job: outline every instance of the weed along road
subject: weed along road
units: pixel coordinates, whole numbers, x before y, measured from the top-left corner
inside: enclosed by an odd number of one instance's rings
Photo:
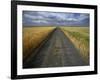
[[[71,66],[83,66],[88,64],[84,61],[84,60],[80,54],[80,52],[76,49],[74,45],[69,39],[60,29],[61,28],[56,28],[55,30],[49,38],[41,47],[37,52],[35,56],[30,55],[32,56],[30,57],[29,58],[26,62],[24,62],[23,68],[35,68],[50,67],[56,67]]]

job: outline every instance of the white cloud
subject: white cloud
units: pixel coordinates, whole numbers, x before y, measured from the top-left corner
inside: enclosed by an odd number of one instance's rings
[[[85,19],[89,18],[89,15],[85,14],[80,14],[79,19],[80,21]]]
[[[43,19],[43,17],[39,15],[37,16],[32,15],[28,14],[24,14],[25,17],[32,19]]]

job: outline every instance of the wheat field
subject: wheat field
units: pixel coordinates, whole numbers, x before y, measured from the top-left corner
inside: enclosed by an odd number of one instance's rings
[[[86,62],[89,63],[89,27],[62,27],[61,29],[64,33],[72,42],[79,51],[80,51],[81,55]]]
[[[36,47],[38,47],[39,44],[51,33],[54,29],[54,27],[24,27],[23,30],[23,59],[27,58]]]

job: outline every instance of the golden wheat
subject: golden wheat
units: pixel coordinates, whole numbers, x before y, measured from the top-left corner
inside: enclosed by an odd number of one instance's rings
[[[28,55],[30,55],[33,49],[34,50],[48,35],[49,35],[50,31],[51,33],[54,28],[55,27],[24,27],[23,30],[23,56],[24,60],[27,56],[28,58]]]

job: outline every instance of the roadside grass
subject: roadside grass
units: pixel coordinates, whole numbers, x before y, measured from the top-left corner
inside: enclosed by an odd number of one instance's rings
[[[86,63],[89,63],[89,28],[87,27],[62,27],[61,29],[65,34],[72,42],[79,51],[80,51],[81,55]]]
[[[38,48],[38,46],[49,34],[50,33],[54,30],[54,27],[24,27],[23,30],[23,59],[26,59],[37,46]]]

